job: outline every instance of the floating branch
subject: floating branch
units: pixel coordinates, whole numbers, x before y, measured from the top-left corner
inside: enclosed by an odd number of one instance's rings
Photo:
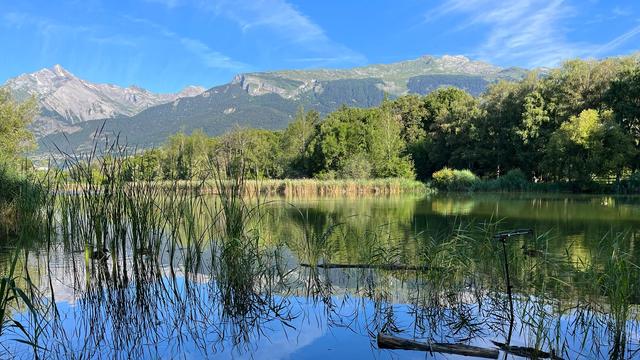
[[[423,266],[413,266],[394,264],[341,264],[325,263],[314,265],[318,268],[331,269],[348,269],[350,268],[367,269],[398,270],[423,271],[429,270],[429,267],[425,265]],[[311,264],[301,263],[300,266],[305,267],[314,267]]]
[[[383,349],[415,350],[469,356],[493,359],[497,359],[499,355],[499,351],[496,349],[491,349],[462,344],[438,343],[425,343],[383,334],[379,332],[377,339],[378,348]]]
[[[547,352],[537,349],[529,347],[525,347],[509,345],[500,342],[492,341],[497,347],[506,352],[517,356],[537,359],[540,358],[546,358],[554,360],[563,360],[563,358],[558,356],[552,351],[551,353]]]

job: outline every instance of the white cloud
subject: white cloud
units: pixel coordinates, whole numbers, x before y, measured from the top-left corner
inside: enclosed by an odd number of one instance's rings
[[[168,7],[174,7],[178,5],[191,5],[204,11],[208,11],[218,16],[224,17],[236,23],[243,32],[248,33],[266,30],[273,32],[281,39],[285,40],[289,45],[313,54],[305,59],[317,59],[313,63],[317,65],[360,64],[367,62],[365,56],[333,40],[326,34],[325,30],[311,19],[285,0],[146,0],[165,4]]]
[[[20,29],[26,28],[35,29],[39,35],[45,38],[59,38],[63,35],[70,35],[77,36],[86,41],[98,44],[103,44],[132,47],[137,46],[140,39],[133,36],[127,36],[113,33],[98,26],[72,25],[61,23],[51,19],[26,13],[12,12],[2,15],[3,24],[8,27]]]
[[[250,69],[247,64],[232,59],[232,58],[212,49],[206,44],[200,40],[188,37],[182,36],[172,31],[161,25],[146,19],[125,16],[129,21],[144,25],[153,29],[159,34],[165,37],[178,42],[188,51],[195,56],[206,66],[210,68],[226,69],[238,71]]]
[[[157,3],[162,5],[170,9],[174,8],[182,4],[181,0],[143,0],[150,3]]]
[[[568,20],[576,16],[577,11],[564,0],[513,0],[509,2],[498,2],[491,0],[448,0],[425,14],[425,22],[431,22],[453,14],[466,16],[456,30],[467,30],[471,27],[486,27],[487,35],[480,45],[474,49],[474,55],[494,62],[507,63],[521,63],[530,66],[553,66],[566,59],[578,57],[599,57],[606,56],[633,38],[640,34],[640,26],[635,27],[605,44],[598,44],[590,42],[568,40],[569,30],[565,25]],[[620,17],[628,11],[617,7],[611,11]]]
[[[623,34],[619,36],[607,43],[599,47],[593,54],[597,56],[605,55],[610,52],[618,48],[622,45],[640,34],[640,25],[638,25],[629,30]]]
[[[434,21],[448,14],[463,14],[467,15],[460,30],[475,26],[481,26],[486,27],[488,34],[485,40],[475,50],[477,56],[493,61],[505,63],[519,62],[531,66],[545,66],[554,65],[563,60],[569,58],[588,55],[593,51],[594,46],[584,43],[574,43],[567,40],[567,30],[562,24],[567,19],[574,15],[573,9],[563,0],[513,0],[509,2],[497,2],[489,0],[448,0],[440,6],[428,12],[425,16],[426,21]]]
[[[198,40],[184,37],[180,37],[179,40],[182,45],[193,54],[197,55],[200,59],[207,67],[214,68],[234,69],[239,70],[247,67],[247,65],[233,60],[229,57],[211,49],[204,43]]]
[[[628,16],[633,14],[633,10],[629,7],[626,7],[616,6],[612,9],[612,13],[616,16]]]

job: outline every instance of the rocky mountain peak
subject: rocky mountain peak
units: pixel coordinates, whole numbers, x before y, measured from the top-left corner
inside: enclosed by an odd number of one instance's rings
[[[63,68],[60,64],[55,64],[51,69],[56,76],[63,77],[71,78],[74,77],[70,72]]]
[[[69,133],[77,129],[77,124],[87,121],[127,116],[132,116],[150,107],[171,102],[179,98],[199,95],[205,90],[200,87],[188,87],[180,92],[173,94],[157,94],[135,85],[124,88],[117,85],[94,83],[78,78],[59,64],[28,74],[23,74],[6,82],[3,87],[8,88],[16,99],[21,100],[31,97],[36,97],[41,110],[41,115],[34,120],[33,129],[37,136],[43,136],[53,132],[62,131]]]

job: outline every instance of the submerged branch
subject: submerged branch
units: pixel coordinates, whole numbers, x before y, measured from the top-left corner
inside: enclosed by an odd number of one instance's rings
[[[377,337],[377,344],[380,349],[388,349],[411,350],[425,351],[478,357],[493,359],[497,359],[499,355],[499,351],[496,349],[491,349],[462,344],[438,343],[425,343],[384,334],[379,333]]]
[[[351,268],[364,269],[371,269],[394,270],[401,270],[420,271],[424,271],[429,270],[429,267],[425,265],[423,266],[416,266],[393,264],[340,264],[328,263],[313,265],[314,264],[301,263],[300,266],[305,267],[314,267],[328,269],[347,269]]]
[[[504,351],[513,355],[529,358],[536,359],[542,358],[546,359],[559,360],[563,360],[563,358],[558,356],[553,352],[549,353],[541,350],[529,347],[525,347],[509,345],[500,342],[492,341],[495,345]]]

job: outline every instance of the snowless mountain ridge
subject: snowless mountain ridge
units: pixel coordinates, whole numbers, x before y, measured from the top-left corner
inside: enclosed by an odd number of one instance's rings
[[[32,127],[37,136],[44,136],[51,133],[61,131],[70,133],[77,129],[78,124],[86,121],[121,117],[132,116],[150,107],[174,101],[181,98],[196,96],[205,91],[203,87],[190,86],[177,93],[169,94],[157,94],[136,86],[122,87],[110,84],[97,84],[78,78],[60,65],[55,65],[50,68],[46,68],[30,74],[23,74],[8,81],[4,86],[8,88],[16,99],[21,100],[34,96],[40,108],[40,115],[36,118]]]

